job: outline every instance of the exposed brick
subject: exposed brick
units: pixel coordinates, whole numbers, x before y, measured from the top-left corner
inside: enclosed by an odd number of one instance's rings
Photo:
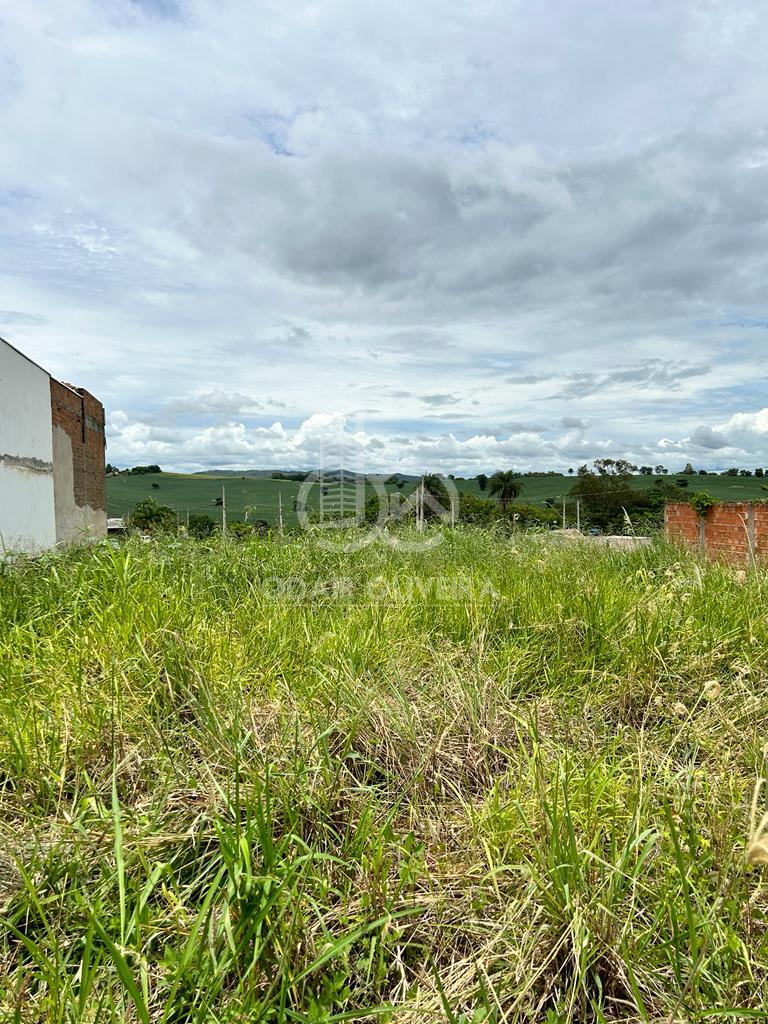
[[[51,379],[51,405],[53,426],[62,428],[69,437],[72,445],[74,478],[74,501],[79,508],[89,507],[95,510],[106,510],[105,449],[105,419],[103,406],[96,398],[84,389],[78,389]]]
[[[768,508],[760,504],[751,505],[747,502],[730,502],[719,504],[710,509],[704,519],[704,548],[710,556],[732,562],[745,561],[750,557],[750,519],[754,520],[754,555],[768,558]],[[677,503],[666,506],[665,514],[666,535],[672,540],[683,542],[691,546],[700,546],[700,520],[694,509],[686,503]]]

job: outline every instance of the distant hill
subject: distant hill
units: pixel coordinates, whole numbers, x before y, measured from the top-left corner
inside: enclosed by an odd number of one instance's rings
[[[275,471],[270,469],[266,470],[262,469],[258,470],[236,469],[207,469],[209,470],[198,471],[189,475],[195,477],[227,477],[246,478],[269,479]]]

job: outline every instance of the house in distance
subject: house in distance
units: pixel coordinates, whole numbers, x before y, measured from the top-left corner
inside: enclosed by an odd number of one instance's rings
[[[96,398],[84,389],[60,382],[6,341],[0,338],[0,553],[18,551],[40,551],[58,544],[76,543],[106,536],[105,434],[104,408]]]

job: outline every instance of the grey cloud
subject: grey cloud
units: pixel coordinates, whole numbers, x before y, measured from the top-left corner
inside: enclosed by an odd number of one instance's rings
[[[530,423],[518,421],[501,422],[492,433],[505,433],[509,434],[520,433],[543,433],[547,428],[543,425],[535,423]]]
[[[175,0],[127,0],[128,6],[132,7],[151,17],[156,17],[164,19],[178,19],[181,15],[179,3]]]
[[[432,406],[454,405],[461,401],[461,397],[454,394],[436,393],[421,396],[421,401],[425,404]]]
[[[690,439],[692,444],[698,447],[710,450],[716,450],[728,447],[730,444],[729,440],[720,432],[707,426],[701,425],[695,429]]]
[[[287,324],[285,331],[285,339],[288,345],[295,347],[302,347],[312,340],[312,336],[311,332],[301,325],[293,324]]]
[[[4,310],[0,312],[0,324],[12,326],[33,326],[43,324],[47,322],[46,318],[38,315],[9,310]]]
[[[589,428],[591,424],[590,420],[580,418],[571,416],[563,416],[560,422],[562,427],[566,429],[585,430]]]
[[[578,372],[570,375],[564,388],[560,392],[558,396],[568,398],[580,398],[604,392],[625,385],[640,389],[661,388],[677,388],[684,380],[706,374],[711,370],[708,365],[688,364],[657,359],[642,360],[635,366],[620,367],[605,373]]]
[[[285,403],[267,396],[258,397],[226,392],[221,390],[213,390],[183,398],[176,398],[166,403],[165,408],[168,412],[176,414],[195,414],[228,418],[260,414],[265,410],[285,407]]]

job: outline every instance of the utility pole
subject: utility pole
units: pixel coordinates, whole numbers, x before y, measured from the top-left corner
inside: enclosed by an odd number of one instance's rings
[[[320,519],[322,522],[324,519],[324,492],[325,488],[324,471],[324,465],[325,461],[324,456],[324,435],[321,435],[320,462],[320,471],[319,475],[320,491],[319,503]]]
[[[225,485],[222,485],[222,537],[225,538],[227,531],[227,523],[226,502]]]
[[[282,500],[281,491],[278,491],[278,510],[279,532],[282,536],[283,532],[283,527],[282,504]]]

